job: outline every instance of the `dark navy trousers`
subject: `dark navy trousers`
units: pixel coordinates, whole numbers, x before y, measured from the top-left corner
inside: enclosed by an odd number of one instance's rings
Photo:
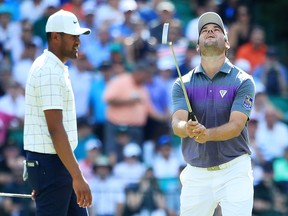
[[[72,178],[71,176],[61,161],[57,154],[46,154],[38,153],[27,151],[26,156],[26,164],[28,175],[28,180],[32,187],[37,193],[35,201],[36,203],[36,216],[87,216],[88,214],[86,208],[82,208],[78,206],[76,196],[73,189],[72,184]]]

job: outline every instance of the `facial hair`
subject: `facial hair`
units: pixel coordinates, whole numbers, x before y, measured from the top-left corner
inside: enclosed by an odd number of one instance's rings
[[[201,45],[200,46],[201,55],[209,57],[210,56],[218,56],[224,52],[225,52],[225,44],[220,44],[218,40],[215,40],[211,41],[207,41],[205,42]]]

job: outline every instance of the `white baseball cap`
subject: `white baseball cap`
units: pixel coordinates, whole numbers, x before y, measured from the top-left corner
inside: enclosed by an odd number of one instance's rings
[[[129,143],[124,147],[123,151],[123,155],[126,157],[128,157],[139,156],[141,153],[141,149],[139,145],[135,143]]]
[[[123,0],[121,1],[120,1],[119,5],[119,9],[123,12],[134,11],[137,9],[137,4],[135,0]]]
[[[91,139],[86,142],[85,146],[85,150],[88,151],[96,149],[100,149],[102,147],[102,143],[99,139],[95,138],[97,139]]]
[[[227,34],[226,30],[225,29],[223,22],[221,18],[217,13],[213,12],[207,12],[203,14],[199,17],[198,24],[198,33],[199,35],[203,27],[207,24],[212,23],[216,24],[221,28],[225,35]]]
[[[76,16],[72,13],[61,9],[61,10],[58,11],[50,16],[46,24],[46,32],[62,32],[68,34],[73,35],[90,34],[91,30],[87,28],[81,28],[79,24],[79,22]]]
[[[169,1],[163,1],[157,4],[157,10],[160,11],[167,11],[173,13],[175,12],[175,7],[173,3]]]

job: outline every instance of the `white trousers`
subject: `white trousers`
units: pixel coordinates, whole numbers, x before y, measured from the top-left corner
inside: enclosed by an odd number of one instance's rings
[[[205,168],[200,168],[187,165],[181,173],[180,178],[182,186],[180,198],[180,216],[212,216],[218,204],[221,206],[222,216],[252,216],[253,198],[253,179],[251,161],[249,155],[245,154],[225,164],[224,169],[213,171],[209,171]]]

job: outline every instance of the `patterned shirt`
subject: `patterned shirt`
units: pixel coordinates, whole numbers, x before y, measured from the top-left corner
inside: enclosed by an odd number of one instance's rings
[[[76,148],[78,139],[77,134],[76,114],[75,109],[74,96],[69,78],[68,67],[61,62],[52,52],[45,50],[43,54],[37,58],[30,69],[25,92],[25,98],[26,102],[25,107],[24,134],[24,149],[29,151],[43,153],[56,154],[48,128],[44,113],[45,110],[51,110],[55,109],[62,110],[63,114],[63,124],[69,140],[72,150]]]
[[[255,85],[251,76],[245,72],[231,64],[227,58],[225,62],[213,78],[209,78],[204,71],[201,65],[195,68],[182,78],[185,86],[192,109],[196,116],[199,122],[207,128],[217,127],[229,122],[230,115],[232,111],[238,111],[243,113],[249,117],[255,96]],[[227,162],[245,153],[251,154],[250,150],[248,146],[249,141],[247,127],[246,124],[240,135],[229,140],[221,141],[209,141],[204,144],[199,144],[193,139],[188,137],[182,139],[182,151],[185,159],[191,166],[206,167],[210,167],[219,165]],[[180,110],[188,110],[187,107],[179,78],[174,83],[172,92],[173,108],[173,112]]]

